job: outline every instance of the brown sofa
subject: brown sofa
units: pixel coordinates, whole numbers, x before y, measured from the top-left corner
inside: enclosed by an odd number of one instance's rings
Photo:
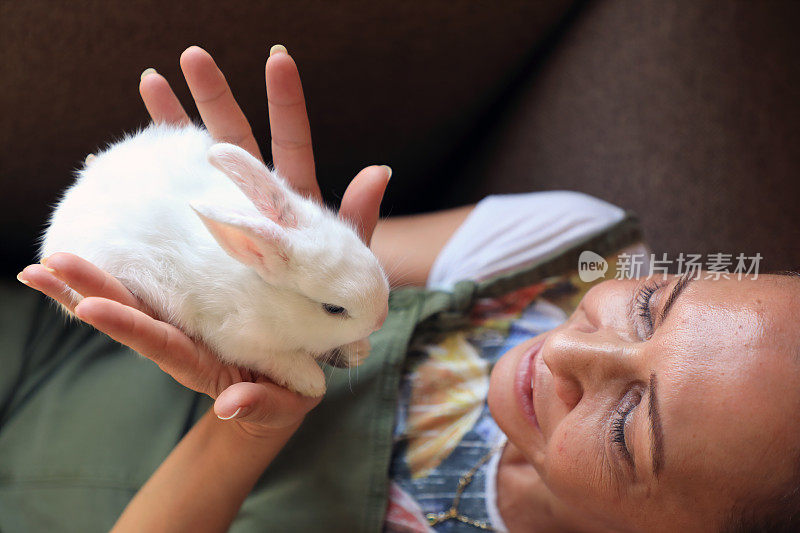
[[[335,203],[350,176],[367,163],[387,163],[395,169],[383,214],[413,213],[475,201],[485,194],[550,189],[582,190],[639,213],[654,251],[675,255],[679,252],[761,252],[765,269],[800,268],[800,179],[800,40],[796,31],[800,2],[657,0],[454,2],[165,2],[130,0],[99,2],[5,2],[0,5],[0,110],[0,178],[3,184],[0,269],[11,276],[33,258],[35,239],[54,200],[84,156],[118,135],[147,122],[136,91],[140,71],[153,66],[172,80],[185,104],[190,102],[176,60],[189,44],[203,45],[215,56],[252,121],[263,148],[268,147],[262,69],[270,44],[284,43],[300,65],[309,106],[320,179],[328,201]]]

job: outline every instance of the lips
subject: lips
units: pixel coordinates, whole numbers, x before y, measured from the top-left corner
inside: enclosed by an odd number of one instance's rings
[[[515,383],[515,390],[519,403],[523,412],[529,419],[534,426],[539,427],[534,408],[533,399],[533,386],[535,378],[535,372],[536,360],[544,343],[544,338],[540,338],[533,346],[531,346],[521,358],[516,370]]]

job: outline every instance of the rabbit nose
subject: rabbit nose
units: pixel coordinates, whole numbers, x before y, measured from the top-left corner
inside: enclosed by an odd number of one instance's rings
[[[375,326],[375,331],[380,330],[385,322],[386,319],[388,315],[388,303],[381,315],[378,319]]]

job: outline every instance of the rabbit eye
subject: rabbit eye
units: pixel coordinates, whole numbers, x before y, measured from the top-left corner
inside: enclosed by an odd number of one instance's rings
[[[342,315],[346,314],[346,309],[342,307],[331,304],[323,303],[322,306],[324,310],[328,313],[332,315]]]

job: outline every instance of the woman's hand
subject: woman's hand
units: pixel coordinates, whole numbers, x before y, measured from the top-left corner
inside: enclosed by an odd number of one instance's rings
[[[177,328],[160,320],[114,277],[73,254],[57,253],[45,259],[41,265],[29,265],[17,278],[65,305],[80,319],[152,360],[183,385],[216,399],[214,411],[222,419],[234,418],[240,427],[250,435],[264,436],[293,431],[320,399],[304,397],[281,387],[263,377],[241,368],[223,363],[204,345],[190,338]],[[309,125],[299,76],[295,63],[282,46],[275,46],[266,65],[266,79],[274,165],[297,191],[319,200],[320,192],[316,180]],[[224,77],[208,53],[197,47],[191,47],[181,55],[181,67],[194,100],[207,128],[215,139],[236,144],[261,157],[249,123],[236,102]],[[363,240],[368,243],[378,218],[379,205],[390,174],[388,167],[372,166],[361,171],[350,184],[342,200],[340,216],[356,223]],[[149,68],[141,77],[140,94],[154,122],[184,123],[190,120],[166,79]],[[83,298],[76,303],[70,296],[69,287]]]
[[[273,163],[280,175],[287,179],[295,190],[320,201],[321,197],[316,178],[310,130],[302,87],[296,64],[283,46],[275,44],[270,51],[265,72]],[[233,96],[224,76],[208,53],[197,46],[189,47],[181,56],[180,64],[191,93],[206,127],[215,139],[238,145],[263,161],[250,125]],[[387,166],[369,166],[358,173],[345,191],[340,207],[340,217],[349,220],[357,226],[365,243],[369,243],[379,216],[379,206],[391,172]],[[154,122],[187,123],[189,118],[165,78],[149,68],[143,73],[140,84],[140,94]]]
[[[216,399],[213,411],[222,419],[235,418],[243,430],[254,436],[268,436],[277,431],[291,430],[299,426],[306,413],[318,404],[321,399],[305,397],[277,385],[262,376],[236,366],[222,363],[203,343],[193,340],[176,327],[161,320],[114,277],[74,254],[55,253],[40,264],[27,266],[19,276],[31,287],[53,298],[68,308],[80,319],[155,362],[159,367],[185,386]],[[76,305],[68,289],[72,289],[83,297]]]

